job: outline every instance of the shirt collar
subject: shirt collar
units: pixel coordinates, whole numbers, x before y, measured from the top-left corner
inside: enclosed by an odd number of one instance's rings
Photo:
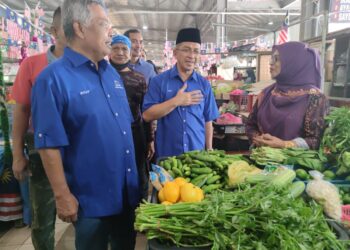
[[[175,64],[171,70],[170,73],[170,77],[173,78],[178,77],[180,80],[181,78],[178,71],[177,66],[177,64]],[[188,79],[188,80],[192,79],[196,81],[197,83],[198,79],[197,72],[196,73],[194,69],[192,73],[192,74]]]
[[[49,64],[56,60],[58,58],[53,54],[54,48],[55,50],[55,45],[52,45],[47,51],[46,56],[47,54],[47,59]]]
[[[135,67],[136,65],[140,66],[144,64],[146,62],[141,58],[139,58],[135,64],[131,63],[131,60],[129,64],[131,67]]]
[[[83,55],[75,51],[68,47],[67,46],[64,50],[64,57],[65,57],[72,63],[74,67],[77,67],[84,64],[89,63],[89,64],[93,63],[92,61]],[[108,62],[104,59],[102,59],[102,60],[98,62],[99,67],[100,67],[105,70],[108,65]]]

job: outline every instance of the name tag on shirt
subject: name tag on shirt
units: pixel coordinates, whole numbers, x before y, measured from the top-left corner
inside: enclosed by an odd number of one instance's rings
[[[124,89],[123,85],[119,82],[120,81],[115,80],[114,83],[115,88],[118,89]]]
[[[90,90],[82,90],[84,91],[80,91],[80,95],[86,95],[90,93]]]

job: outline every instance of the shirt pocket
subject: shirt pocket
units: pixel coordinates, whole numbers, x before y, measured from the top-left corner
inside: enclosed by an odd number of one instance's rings
[[[190,114],[191,113],[194,116],[200,118],[202,118],[204,113],[204,101],[201,102],[201,103],[194,105],[189,106],[188,110]]]

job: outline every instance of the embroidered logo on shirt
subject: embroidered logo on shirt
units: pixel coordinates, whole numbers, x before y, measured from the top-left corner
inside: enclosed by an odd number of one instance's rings
[[[114,84],[116,89],[124,89],[121,83],[116,80],[115,79]]]
[[[90,93],[90,90],[82,90],[84,91],[80,91],[80,95],[85,95]]]

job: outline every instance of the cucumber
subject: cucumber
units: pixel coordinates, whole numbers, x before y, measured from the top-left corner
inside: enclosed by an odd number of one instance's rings
[[[183,166],[181,160],[177,159],[177,168],[181,170],[182,170]]]
[[[194,159],[193,162],[194,163],[198,165],[203,167],[207,167],[207,166],[204,162]]]
[[[200,161],[208,162],[212,162],[212,163],[216,162],[216,159],[214,157],[207,155],[193,154],[192,157],[194,159],[196,159]]]
[[[183,175],[182,171],[180,169],[176,168],[173,167],[172,170],[175,175],[178,176],[182,177]]]
[[[323,172],[324,178],[324,179],[329,180],[331,180],[335,178],[335,173],[329,170],[327,170]]]
[[[295,198],[299,197],[304,191],[305,190],[305,186],[304,182],[300,181],[297,181],[293,183],[289,186],[289,189],[288,187],[290,197]]]
[[[171,165],[169,161],[164,161],[164,168],[167,170],[171,170]]]
[[[216,175],[214,176],[213,176],[207,179],[206,183],[208,184],[212,184],[218,181],[221,177],[222,176]]]
[[[177,168],[177,159],[175,158],[171,158],[172,162],[172,168]]]
[[[191,174],[191,172],[189,171],[185,171],[184,174],[186,176],[190,176]]]
[[[209,167],[203,168],[203,167],[201,168],[192,168],[191,171],[192,173],[203,174],[208,174],[212,172],[212,169],[208,168]]]
[[[309,179],[309,176],[307,172],[303,169],[298,169],[294,172],[296,172],[297,177],[301,179],[301,180],[305,180]]]
[[[218,189],[222,187],[222,184],[212,184],[202,187],[202,190],[206,193],[208,193]]]

